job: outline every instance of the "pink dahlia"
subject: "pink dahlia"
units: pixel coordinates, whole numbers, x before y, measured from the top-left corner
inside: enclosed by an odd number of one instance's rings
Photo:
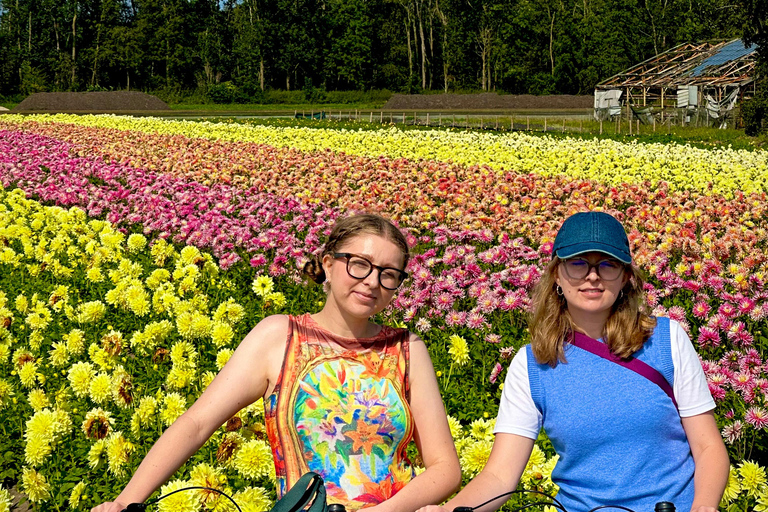
[[[746,412],[745,417],[745,421],[750,424],[756,429],[763,430],[768,426],[768,412],[761,407],[752,407]]]

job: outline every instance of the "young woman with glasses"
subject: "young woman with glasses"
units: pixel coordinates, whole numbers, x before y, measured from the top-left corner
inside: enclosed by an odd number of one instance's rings
[[[385,308],[407,275],[408,245],[402,233],[386,219],[365,213],[338,220],[321,253],[309,261],[303,270],[313,281],[326,285],[327,299],[321,312],[296,316],[274,315],[263,320],[247,335],[223,369],[195,403],[159,438],[117,500],[92,509],[97,512],[120,511],[129,503],[144,501],[190,457],[221,425],[246,406],[264,397],[267,434],[273,451],[279,498],[308,470],[324,477],[329,503],[342,503],[348,512],[362,508],[385,512],[406,512],[444,499],[457,489],[462,476],[431,361],[423,341],[407,331],[371,323],[370,318]],[[414,439],[426,469],[416,477],[406,455],[406,446]]]
[[[656,502],[673,502],[679,512],[716,512],[730,471],[728,457],[713,415],[714,404],[697,355],[682,326],[667,318],[653,318],[644,312],[643,279],[632,261],[628,239],[620,222],[604,212],[585,212],[568,217],[558,232],[553,247],[553,257],[532,294],[533,310],[529,327],[532,341],[514,357],[506,378],[495,428],[496,438],[486,467],[444,507],[428,506],[420,512],[439,512],[460,506],[475,507],[481,512],[497,510],[507,499],[493,499],[516,488],[542,427],[560,457],[551,476],[559,488],[557,499],[570,512],[586,512],[596,507],[618,505],[639,512],[653,512]]]

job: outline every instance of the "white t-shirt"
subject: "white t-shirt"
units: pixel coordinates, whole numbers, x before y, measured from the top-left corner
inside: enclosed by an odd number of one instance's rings
[[[671,355],[674,368],[674,379],[673,390],[680,417],[690,417],[709,411],[716,407],[709,390],[707,381],[697,354],[688,336],[677,321],[670,320]],[[541,426],[542,417],[532,398],[528,373],[527,350],[521,348],[512,361],[506,376],[495,427],[495,433],[512,433],[533,439],[537,439]]]

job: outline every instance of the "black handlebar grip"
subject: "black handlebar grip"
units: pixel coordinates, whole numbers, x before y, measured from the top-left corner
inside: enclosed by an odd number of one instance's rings
[[[675,506],[672,502],[668,502],[664,501],[666,502],[660,502],[656,503],[654,510],[656,512],[675,512],[676,508]]]
[[[121,511],[122,512],[142,512],[146,509],[147,505],[143,503],[130,503],[126,508]]]
[[[453,509],[453,512],[473,512],[474,508],[472,507],[462,506],[460,506]]]

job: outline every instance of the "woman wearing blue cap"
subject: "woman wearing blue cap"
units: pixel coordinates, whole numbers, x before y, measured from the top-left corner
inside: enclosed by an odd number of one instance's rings
[[[678,511],[716,512],[728,478],[729,460],[713,415],[714,404],[696,352],[681,325],[667,318],[653,318],[644,312],[643,279],[632,262],[628,240],[622,225],[613,217],[603,212],[584,212],[568,217],[558,232],[553,247],[553,257],[533,294],[533,313],[530,324],[531,344],[520,350],[509,367],[495,428],[496,438],[487,466],[444,508],[474,507],[516,488],[542,426],[560,457],[551,477],[560,489],[557,498],[569,512],[585,512],[601,505],[619,505],[640,512],[651,512],[659,501],[673,502]],[[477,509],[483,512],[497,510],[507,498],[496,499]],[[422,512],[435,512],[442,507],[429,506]]]

